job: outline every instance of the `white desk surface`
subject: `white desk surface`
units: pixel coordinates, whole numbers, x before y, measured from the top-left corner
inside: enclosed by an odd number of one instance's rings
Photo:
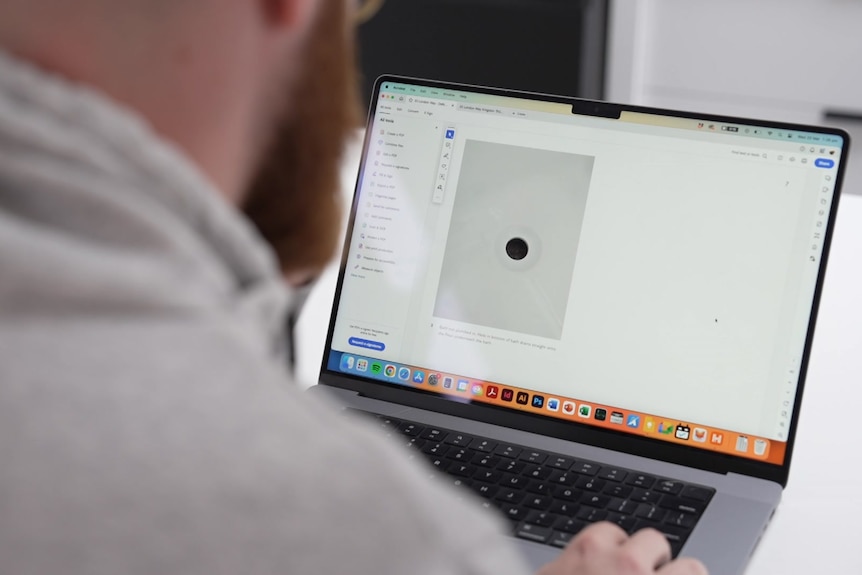
[[[819,313],[788,486],[781,503],[748,568],[747,575],[796,574],[862,575],[862,523],[862,446],[854,442],[862,436],[862,425],[857,428],[857,416],[862,422],[862,260],[862,195],[846,194],[841,198]],[[298,381],[309,386],[317,381],[338,270],[334,264],[328,268],[308,300],[297,327]],[[345,163],[343,181],[346,196],[352,194],[358,157],[355,146]]]

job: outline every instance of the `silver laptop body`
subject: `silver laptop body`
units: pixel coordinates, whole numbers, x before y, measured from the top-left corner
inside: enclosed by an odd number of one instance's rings
[[[777,506],[787,479],[819,300],[849,140],[841,130],[646,108],[384,75],[376,82],[317,392],[323,389],[351,408],[544,451],[713,488],[715,493],[681,550],[702,560],[714,575],[741,573]],[[536,568],[559,552],[554,546],[516,539]]]

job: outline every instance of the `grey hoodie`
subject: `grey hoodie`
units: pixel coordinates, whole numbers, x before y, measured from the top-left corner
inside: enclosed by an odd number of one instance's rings
[[[67,83],[0,53],[0,572],[5,575],[182,573],[197,574],[513,574],[527,569],[490,518],[457,500],[449,489],[433,483],[373,429],[339,416],[333,408],[293,388],[283,370],[282,314],[289,299],[271,253],[249,225],[178,151],[159,139],[139,119],[94,92]]]

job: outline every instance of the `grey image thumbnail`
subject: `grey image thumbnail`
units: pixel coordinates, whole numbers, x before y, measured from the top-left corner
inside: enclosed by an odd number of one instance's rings
[[[467,140],[465,147],[434,309],[435,317],[554,339],[561,337],[594,159],[589,156],[472,140]]]

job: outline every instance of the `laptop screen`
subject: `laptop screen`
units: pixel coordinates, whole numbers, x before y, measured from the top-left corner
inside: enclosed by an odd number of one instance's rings
[[[344,269],[325,364],[328,371],[436,393],[455,400],[479,402],[780,465],[784,458],[844,142],[838,134],[635,111],[603,116],[577,113],[571,102],[521,94],[516,97],[467,88],[382,80],[375,95],[343,261]]]

